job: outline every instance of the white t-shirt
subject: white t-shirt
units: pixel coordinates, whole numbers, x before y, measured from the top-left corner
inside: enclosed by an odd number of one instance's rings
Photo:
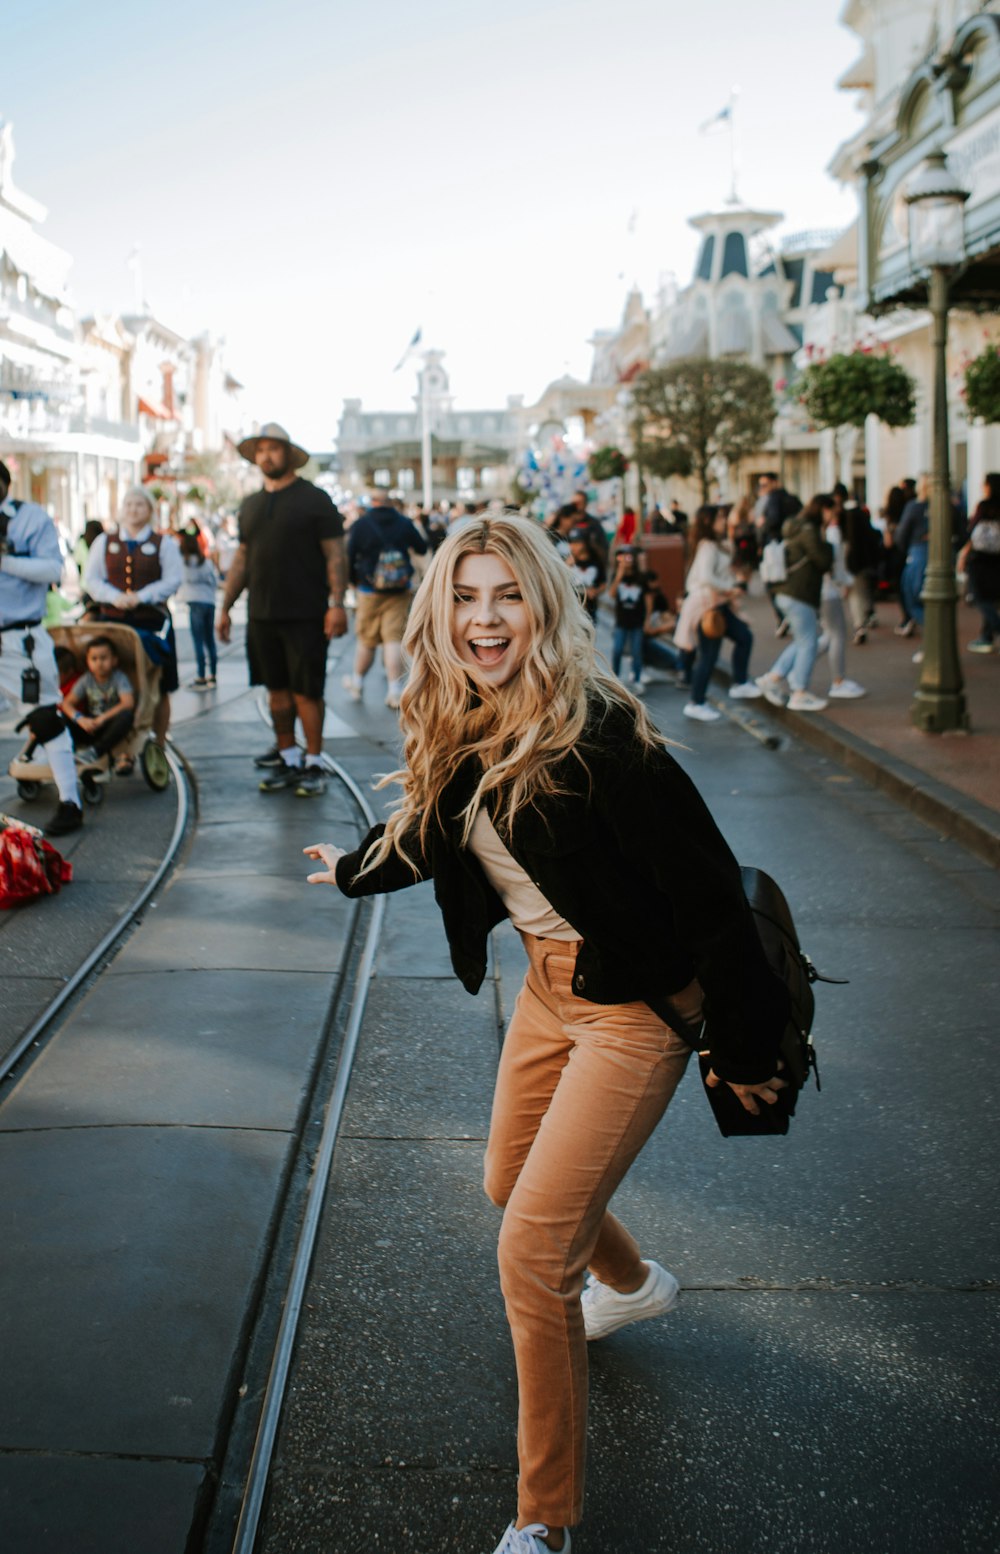
[[[479,807],[471,831],[468,846],[480,863],[487,878],[502,900],[514,927],[535,937],[576,942],[583,937],[558,914],[507,850],[492,824],[484,807]]]

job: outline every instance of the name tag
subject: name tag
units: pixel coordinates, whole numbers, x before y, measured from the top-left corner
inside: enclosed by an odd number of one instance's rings
[[[157,551],[157,547],[150,541],[146,541],[140,548],[142,554],[147,555],[156,555]]]

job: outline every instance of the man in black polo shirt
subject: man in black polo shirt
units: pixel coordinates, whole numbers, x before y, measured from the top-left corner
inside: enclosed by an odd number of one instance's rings
[[[346,570],[341,516],[327,494],[295,473],[308,461],[308,452],[293,444],[282,426],[267,422],[258,434],[239,443],[239,453],[262,471],[264,488],[243,500],[238,517],[240,544],[228,572],[217,630],[223,642],[231,639],[230,609],[246,587],[248,593],[247,649],[251,683],[266,685],[277,745],[254,763],[268,770],[260,783],[261,791],[272,792],[292,787],[300,797],[320,795],[325,788],[321,757],[327,643],[347,631],[344,597]],[[306,747],[305,763],[294,736],[296,715],[302,724]]]

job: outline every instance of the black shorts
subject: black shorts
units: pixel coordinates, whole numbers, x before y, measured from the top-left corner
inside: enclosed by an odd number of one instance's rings
[[[246,642],[251,684],[262,684],[269,690],[287,690],[310,699],[323,699],[326,674],[327,639],[322,618],[286,621],[258,620],[251,618],[248,624]]]

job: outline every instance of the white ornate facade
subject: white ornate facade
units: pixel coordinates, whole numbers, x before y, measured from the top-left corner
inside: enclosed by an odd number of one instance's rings
[[[108,381],[114,374],[115,347],[103,356],[97,341],[80,341],[68,289],[70,257],[36,230],[46,218],[45,208],[16,187],[13,177],[14,146],[11,125],[0,128],[0,456],[12,472],[14,493],[47,506],[68,534],[79,530],[87,514],[101,515],[114,506],[119,490],[136,477],[141,449],[138,429],[124,412],[122,400]]]
[[[1000,336],[1000,13],[1000,5],[951,0],[849,0],[841,21],[858,36],[862,53],[838,84],[859,94],[866,118],[855,136],[838,149],[830,170],[859,191],[859,221],[824,257],[845,289],[845,305],[818,325],[808,342],[817,350],[848,349],[857,341],[889,345],[918,383],[918,417],[915,426],[893,432],[871,419],[863,437],[869,502],[877,507],[891,483],[929,468],[931,460],[931,347],[928,316],[917,299],[905,306],[908,268],[906,185],[930,149],[944,149],[952,171],[970,192],[964,223],[970,262],[956,289],[949,330],[949,406],[952,484],[965,486],[974,504],[985,472],[1000,469],[1000,428],[966,424],[962,395],[963,364]]]

